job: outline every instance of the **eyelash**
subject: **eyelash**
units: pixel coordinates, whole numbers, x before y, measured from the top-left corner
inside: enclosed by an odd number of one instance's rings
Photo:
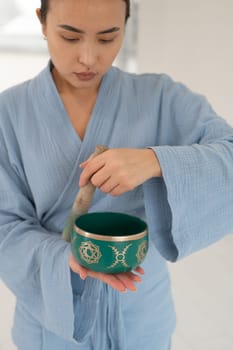
[[[62,39],[69,42],[76,42],[80,40],[78,39],[67,38],[63,36],[62,36]]]
[[[115,40],[113,39],[100,39],[99,42],[103,44],[107,44],[112,42]]]
[[[99,39],[99,42],[104,45],[110,43],[114,41],[114,39]],[[80,39],[67,38],[63,36],[62,35],[63,40],[67,41],[68,42],[74,43],[79,41]]]

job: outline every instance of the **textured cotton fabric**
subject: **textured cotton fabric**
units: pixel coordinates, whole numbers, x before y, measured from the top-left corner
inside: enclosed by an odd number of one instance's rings
[[[169,350],[171,334],[176,324],[166,260],[175,261],[209,245],[233,231],[233,143],[233,130],[224,120],[217,116],[204,97],[194,94],[183,85],[174,82],[166,75],[147,74],[139,76],[122,72],[116,68],[111,68],[103,79],[95,106],[83,140],[79,138],[71,124],[56,88],[48,65],[36,78],[3,92],[0,98],[0,276],[16,297],[17,301],[13,331],[13,339],[19,350],[139,350]],[[113,148],[143,148],[150,147],[156,152],[161,165],[163,177],[152,179],[134,190],[114,198],[97,190],[90,211],[119,211],[135,215],[147,221],[149,226],[150,246],[148,255],[143,264],[145,275],[136,293],[119,293],[99,281],[89,278],[84,281],[70,271],[68,264],[70,245],[61,239],[61,233],[78,189],[78,181],[81,171],[79,164],[88,158],[98,143]]]

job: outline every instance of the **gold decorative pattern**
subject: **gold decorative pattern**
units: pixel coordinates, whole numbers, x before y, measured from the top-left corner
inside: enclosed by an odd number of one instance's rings
[[[118,265],[118,264],[122,264],[123,266],[128,268],[129,267],[127,263],[126,262],[126,255],[129,248],[133,244],[128,244],[121,253],[116,247],[114,247],[109,245],[109,246],[112,250],[115,255],[115,259],[114,263],[110,266],[108,266],[108,268],[112,268]]]
[[[94,244],[90,241],[86,242],[82,242],[82,243],[79,249],[80,255],[83,260],[87,263],[90,264],[94,264],[98,263],[102,255],[98,246]]]
[[[144,241],[139,245],[136,256],[137,258],[138,263],[140,264],[143,260],[145,256],[147,251],[148,245],[147,241]]]

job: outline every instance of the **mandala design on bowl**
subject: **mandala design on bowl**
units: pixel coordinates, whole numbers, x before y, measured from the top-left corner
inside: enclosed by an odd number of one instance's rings
[[[143,260],[145,256],[147,251],[148,245],[147,241],[144,241],[139,245],[136,256],[137,258],[138,263],[140,264]]]
[[[98,246],[94,244],[90,241],[86,242],[82,242],[80,247],[79,250],[81,258],[87,263],[90,264],[94,264],[98,263],[102,255]]]
[[[133,244],[129,244],[122,250],[124,251],[120,251],[115,247],[109,245],[109,246],[112,250],[115,255],[115,260],[111,266],[108,266],[108,268],[113,268],[119,264],[122,264],[123,266],[128,268],[129,267],[127,263],[126,262],[126,255],[129,248]]]

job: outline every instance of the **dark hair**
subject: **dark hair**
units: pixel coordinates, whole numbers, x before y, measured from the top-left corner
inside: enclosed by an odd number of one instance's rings
[[[41,10],[40,8],[41,14],[41,21],[44,22],[46,21],[46,19],[48,11],[49,4],[49,0],[41,0]],[[127,21],[130,16],[130,0],[123,0],[126,4],[126,15],[125,20],[127,23]]]

